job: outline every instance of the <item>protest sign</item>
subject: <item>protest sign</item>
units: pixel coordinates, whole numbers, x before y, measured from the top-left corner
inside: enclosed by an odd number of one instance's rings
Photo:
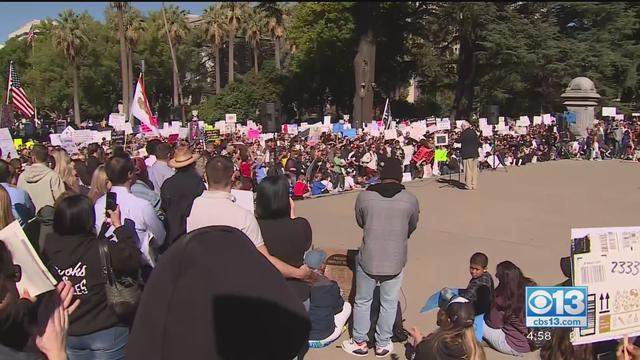
[[[533,119],[533,125],[538,125],[542,124],[542,116],[534,116]]]
[[[23,143],[23,139],[14,139],[13,142],[14,140],[14,145],[17,150]]]
[[[182,139],[188,139],[189,135],[189,128],[187,127],[180,127],[178,130],[179,138]]]
[[[516,126],[521,127],[526,127],[530,125],[532,125],[528,116],[520,116],[520,117],[516,122]]]
[[[67,153],[71,154],[78,153],[78,149],[76,144],[72,137],[64,134],[61,134],[59,140],[60,138],[60,146],[67,151]]]
[[[205,132],[205,136],[207,141],[210,142],[216,142],[220,140],[220,130],[218,129],[206,129]]]
[[[111,131],[96,131],[93,136],[94,136],[94,142],[98,143],[102,143],[103,139],[107,141],[111,141],[111,137],[112,133]]]
[[[11,135],[8,128],[2,128],[0,131],[0,149],[2,153],[2,158],[7,159],[10,154],[11,159],[19,157]]]
[[[249,129],[248,132],[248,138],[251,140],[258,140],[260,137],[260,130],[258,129]]]
[[[331,121],[331,116],[327,115],[328,116],[324,116],[323,123],[323,125],[328,126],[330,125]]]
[[[226,125],[226,122],[224,121],[216,121],[215,124],[215,128],[222,130]]]
[[[616,115],[616,107],[602,107],[602,116],[610,116],[612,117]]]
[[[551,125],[552,123],[551,114],[542,114],[542,120],[545,125]]]
[[[322,134],[322,127],[320,126],[315,125],[310,128],[309,135],[311,137],[317,137],[319,138]]]
[[[236,123],[237,118],[236,114],[225,114],[225,122],[228,123]]]
[[[167,142],[171,144],[174,144],[178,142],[180,134],[172,134],[168,136]]]
[[[640,290],[636,281],[640,273],[638,265],[640,261],[640,227],[611,227],[609,228],[577,228],[571,230],[572,248],[572,266],[574,286],[587,286],[587,298],[585,302],[587,309],[587,327],[574,329],[574,339],[572,343],[576,345],[621,338],[626,335],[631,336],[640,335]]]
[[[439,162],[446,162],[447,160],[447,150],[445,149],[436,149],[435,152],[434,159]]]
[[[436,147],[437,146],[444,146],[448,145],[448,134],[436,134],[434,138]]]
[[[491,137],[493,134],[493,129],[490,127],[483,127],[482,129],[481,127],[482,135],[482,136],[487,137]]]
[[[74,131],[71,137],[73,138],[74,142],[78,145],[86,145],[92,142],[93,142],[93,135],[91,130],[77,130],[75,131]]]
[[[336,123],[332,125],[332,133],[337,134],[335,133],[339,133],[343,131],[344,125],[340,123]]]
[[[357,134],[356,129],[346,129],[342,131],[343,135],[343,136],[349,139],[353,139],[355,138]]]
[[[450,130],[451,128],[451,124],[449,119],[447,118],[443,118],[441,119],[436,119],[436,124],[437,130]]]
[[[324,249],[327,255],[326,261],[325,276],[332,280],[336,281],[343,292],[343,297],[344,301],[349,301],[352,289],[353,279],[354,274],[349,265],[351,254],[355,254],[355,252],[351,250],[341,249]]]
[[[132,124],[130,122],[126,122],[122,128],[123,129],[120,129],[124,131],[126,135],[131,134],[133,133]]]
[[[516,129],[516,133],[520,135],[526,135],[527,133],[527,127],[519,126],[517,126]]]
[[[624,114],[617,114],[614,116],[615,120],[624,120]]]
[[[480,128],[489,127],[486,118],[480,118],[479,121],[479,126]],[[460,126],[458,126],[458,121],[456,121],[456,126],[460,128],[462,127]]]
[[[380,135],[381,134],[379,129],[377,128],[372,128],[369,133],[373,137],[379,137]]]
[[[410,127],[409,137],[417,141],[420,141],[426,133],[427,129],[423,127],[412,127],[411,129]]]
[[[632,113],[632,116],[635,117],[639,117],[640,115],[640,113]]]
[[[300,125],[300,131],[303,131],[309,128],[310,127],[308,123],[306,122],[302,122]]]
[[[53,290],[57,282],[44,265],[28,239],[18,221],[16,220],[0,231],[0,237],[6,245],[12,255],[13,263],[21,266],[21,280],[15,284],[20,295],[24,290],[28,291],[29,295],[34,297],[46,292]],[[73,268],[58,270],[63,277],[68,276],[72,276],[71,272],[77,269]],[[67,276],[66,272],[71,273]]]
[[[434,133],[438,131],[439,130],[436,125],[430,125],[430,126],[426,128],[426,131],[430,133]]]
[[[384,130],[384,136],[385,140],[393,140],[397,138],[397,131],[394,129]]]
[[[564,113],[565,118],[569,123],[576,124],[577,120],[576,112],[566,111]]]
[[[56,146],[61,146],[60,134],[50,134],[49,136],[51,145]]]
[[[111,135],[111,142],[115,144],[122,145],[124,145],[125,140],[125,136],[126,136],[124,131],[120,131],[114,130]]]
[[[456,128],[461,129],[462,127],[462,123],[465,121],[463,120],[457,120],[455,121],[456,125]]]
[[[347,115],[343,115],[343,120],[346,121],[344,122],[349,121],[350,117],[350,115],[346,114]]]
[[[108,124],[115,128],[119,128],[119,127],[123,126],[126,120],[124,114],[114,113],[110,113],[108,119]]]

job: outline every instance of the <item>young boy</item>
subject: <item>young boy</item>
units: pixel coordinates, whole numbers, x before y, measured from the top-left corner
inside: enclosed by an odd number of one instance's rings
[[[294,186],[293,189],[293,199],[300,199],[309,197],[311,195],[309,186],[307,185],[306,181],[306,177],[303,175],[299,175],[297,181]]]
[[[318,278],[311,287],[310,292],[310,296],[309,317],[311,321],[311,329],[309,337],[309,348],[320,348],[328,346],[340,336],[347,321],[351,313],[351,305],[343,300],[341,290],[336,282],[324,276],[326,253],[321,250],[311,250],[304,256],[304,261],[307,266],[318,274]]]
[[[494,287],[494,283],[491,274],[487,271],[488,265],[488,257],[483,253],[480,252],[473,254],[470,260],[470,273],[472,278],[469,283],[466,289],[460,289],[459,295],[467,299],[473,303],[476,315],[483,314],[488,312],[491,304]]]

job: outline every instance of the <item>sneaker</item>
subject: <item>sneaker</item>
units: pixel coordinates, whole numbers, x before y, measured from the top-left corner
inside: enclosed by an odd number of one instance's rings
[[[341,348],[346,352],[353,355],[362,357],[367,356],[368,352],[368,348],[366,342],[357,342],[352,339],[343,341]]]
[[[387,346],[381,347],[376,346],[375,351],[375,356],[378,358],[383,358],[389,356],[393,351],[393,344],[394,343],[390,342]]]

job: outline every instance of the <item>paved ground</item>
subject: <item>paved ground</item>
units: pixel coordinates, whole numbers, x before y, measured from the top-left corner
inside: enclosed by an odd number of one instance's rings
[[[565,160],[551,163],[530,164],[524,167],[480,173],[478,191],[465,191],[450,187],[443,188],[433,179],[408,184],[407,188],[417,196],[420,202],[421,216],[418,228],[410,240],[409,257],[404,280],[402,301],[407,326],[416,325],[427,333],[435,329],[435,314],[420,315],[419,309],[430,294],[444,286],[465,287],[469,279],[468,259],[472,253],[483,250],[489,257],[491,274],[495,273],[496,263],[509,259],[540,284],[554,284],[563,280],[559,265],[559,258],[569,254],[570,228],[575,227],[628,226],[640,226],[637,209],[640,202],[640,164],[615,160],[597,162]],[[313,228],[313,241],[316,247],[358,248],[361,241],[361,231],[355,223],[353,207],[357,193],[340,195],[296,202],[296,214],[308,218]],[[325,349],[311,350],[305,358],[310,360],[341,359],[354,359],[339,349],[340,342],[348,336],[344,334],[341,339]],[[511,359],[485,348],[489,359]],[[396,353],[404,360],[403,352],[396,343]],[[368,358],[375,358],[371,351]],[[535,354],[526,358],[535,359]]]

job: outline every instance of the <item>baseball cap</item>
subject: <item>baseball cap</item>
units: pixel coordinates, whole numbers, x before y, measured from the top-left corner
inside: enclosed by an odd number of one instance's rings
[[[327,256],[325,251],[317,249],[315,249],[307,252],[304,257],[304,263],[310,268],[316,270],[320,270]]]

